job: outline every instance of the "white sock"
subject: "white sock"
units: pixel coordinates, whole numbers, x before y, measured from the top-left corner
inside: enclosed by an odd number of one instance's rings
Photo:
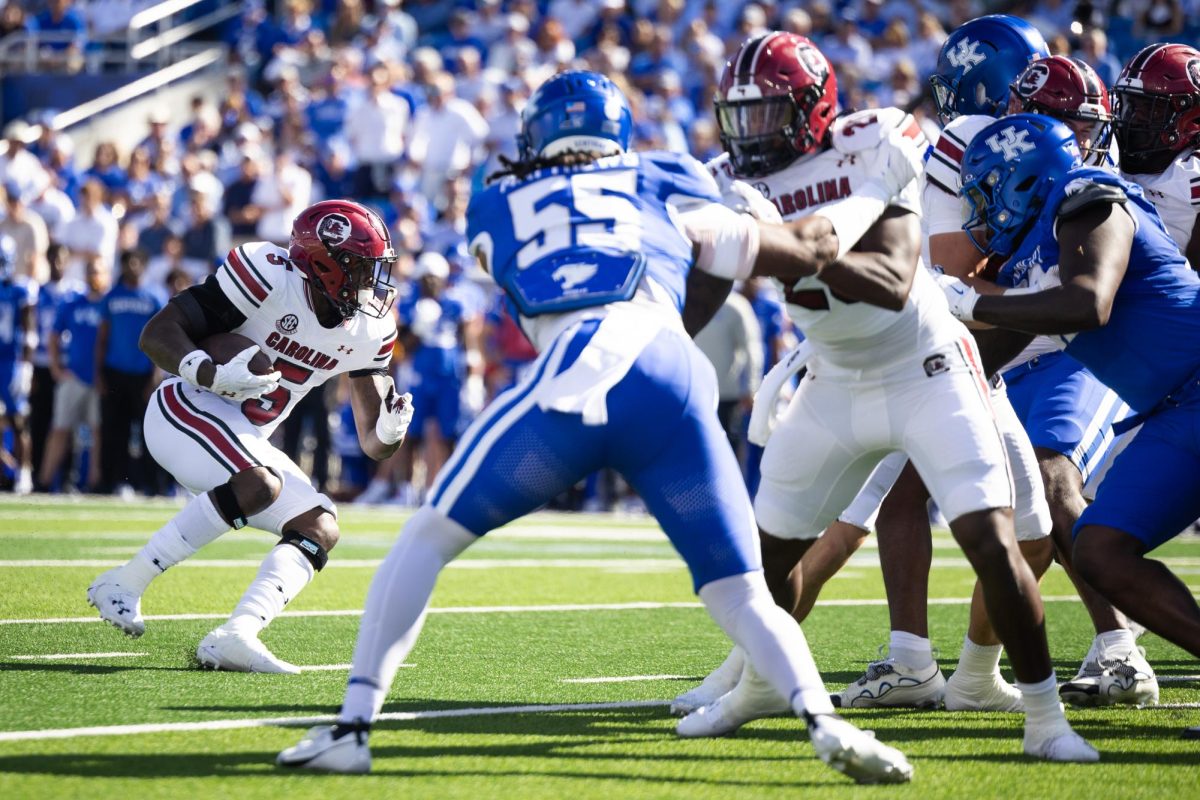
[[[122,569],[121,583],[139,593],[143,593],[151,581],[167,569],[190,557],[202,547],[229,530],[229,525],[220,515],[206,492],[191,499],[178,513],[153,535],[147,543]]]
[[[229,628],[252,633],[256,635],[272,621],[283,609],[311,580],[315,573],[313,565],[299,549],[290,544],[281,544],[272,548],[262,563],[255,578],[243,595],[226,624]]]
[[[831,702],[800,627],[790,615],[775,604],[768,590],[761,570],[709,582],[699,590],[699,594],[711,616],[732,640],[744,649],[747,659],[758,673],[783,697],[788,698],[797,716],[806,711],[811,714],[834,713]]]
[[[1031,728],[1045,726],[1053,727],[1059,725],[1068,726],[1062,705],[1059,699],[1056,677],[1052,671],[1049,677],[1037,683],[1023,683],[1018,681],[1017,685],[1021,692],[1026,713],[1025,726],[1027,730]]]
[[[890,634],[888,655],[898,663],[910,669],[916,670],[928,667],[933,660],[931,644],[929,639],[908,632],[893,630]]]
[[[1135,638],[1130,630],[1124,628],[1100,633],[1095,637],[1086,660],[1106,660],[1112,658],[1124,658],[1137,647]]]
[[[999,672],[999,663],[1002,652],[1002,645],[987,646],[974,643],[969,637],[965,637],[956,672],[964,676],[979,677],[989,677]]]
[[[339,719],[345,723],[360,719],[370,722],[378,714],[399,666],[413,647],[423,624],[427,604],[441,569],[479,538],[430,507],[425,505],[405,525],[400,536],[374,576],[368,594],[356,645],[348,684]]]

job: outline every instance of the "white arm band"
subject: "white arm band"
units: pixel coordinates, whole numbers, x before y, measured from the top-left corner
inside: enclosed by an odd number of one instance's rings
[[[184,357],[180,362],[178,370],[179,376],[193,386],[199,386],[197,375],[199,367],[206,361],[211,361],[210,357],[205,351],[197,349]]]
[[[814,214],[827,218],[832,224],[839,241],[836,260],[841,260],[882,215],[892,197],[890,192],[878,181],[873,180],[867,182],[857,191],[849,197],[818,209]]]
[[[697,245],[699,250],[695,265],[699,269],[714,276],[728,280],[743,280],[751,276],[759,252],[760,240],[757,220],[748,215],[739,214],[719,204],[711,203],[702,207],[678,214],[683,228],[688,238]]]

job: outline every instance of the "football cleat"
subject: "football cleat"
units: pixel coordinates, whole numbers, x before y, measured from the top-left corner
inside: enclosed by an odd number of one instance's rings
[[[1095,763],[1100,760],[1099,752],[1081,736],[1071,729],[1065,721],[1046,731],[1026,726],[1023,743],[1024,752],[1028,755],[1049,761],[1064,762]]]
[[[256,636],[219,627],[207,635],[197,647],[196,657],[201,666],[209,669],[245,672],[283,674],[298,674],[302,671],[297,667],[274,656]]]
[[[97,609],[103,620],[133,638],[141,637],[146,629],[140,608],[140,595],[126,589],[120,582],[120,567],[116,567],[98,576],[89,587],[87,591],[88,604]]]
[[[311,728],[298,744],[284,750],[277,756],[276,766],[348,774],[365,774],[371,770],[371,756],[367,741],[367,731],[365,725],[355,725],[319,726]]]
[[[1159,700],[1159,688],[1155,674],[1145,658],[1143,649],[1139,647],[1131,651],[1122,658],[1100,659],[1083,663],[1077,676],[1060,687],[1059,691],[1062,701],[1077,706],[1102,706],[1118,704],[1141,705],[1156,705]]]
[[[1024,710],[1023,698],[1019,689],[1015,686],[1006,682],[997,670],[986,677],[964,676],[957,669],[945,683],[944,702],[947,711],[986,711],[1019,712]]]
[[[734,646],[725,660],[696,687],[678,696],[670,703],[670,714],[677,716],[684,716],[705,705],[711,704],[720,697],[730,691],[737,685],[743,669],[745,657],[744,652],[740,647]]]
[[[865,674],[840,693],[831,696],[835,707],[852,708],[890,707],[933,708],[941,704],[946,686],[946,682],[935,660],[929,666],[915,670],[888,658],[869,663]]]
[[[738,683],[733,689],[710,704],[697,709],[679,721],[675,730],[680,737],[689,738],[722,736],[734,733],[739,727],[749,721],[793,712],[789,702],[783,699],[747,662]]]
[[[820,760],[861,784],[890,783],[900,783],[910,781],[914,770],[902,752],[876,740],[873,732],[861,730],[839,717],[832,715],[806,715],[810,737],[815,751]]]

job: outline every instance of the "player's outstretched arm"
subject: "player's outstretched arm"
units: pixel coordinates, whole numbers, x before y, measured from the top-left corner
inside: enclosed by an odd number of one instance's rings
[[[156,366],[171,374],[179,374],[180,364],[185,357],[199,349],[197,339],[203,339],[207,331],[199,330],[195,320],[189,318],[173,300],[148,321],[142,332],[138,345]],[[196,372],[197,382],[202,386],[211,387],[215,372],[215,365],[209,360],[201,363]]]
[[[398,392],[391,377],[381,372],[371,372],[363,375],[352,375],[350,381],[352,410],[361,448],[368,457],[378,461],[386,459],[396,452],[402,444],[413,414],[412,394]]]
[[[917,214],[897,206],[889,206],[880,218],[858,242],[853,250],[821,271],[820,278],[841,296],[894,311],[902,310],[907,300],[920,256],[920,223]]]
[[[1133,218],[1115,203],[1102,203],[1089,206],[1070,218],[1061,221],[1058,228],[1060,286],[1036,292],[1009,291],[1004,294],[979,296],[966,311],[967,316],[1002,327],[1038,334],[1066,334],[1100,327],[1107,324],[1115,296],[1128,265],[1135,229]]]

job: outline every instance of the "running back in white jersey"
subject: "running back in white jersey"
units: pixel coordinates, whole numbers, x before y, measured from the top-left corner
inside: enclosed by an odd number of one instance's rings
[[[1122,173],[1122,177],[1141,186],[1146,196],[1155,206],[1162,221],[1181,252],[1185,252],[1195,229],[1196,219],[1200,211],[1200,152],[1193,149],[1180,154],[1163,172],[1156,174],[1130,174]]]
[[[789,286],[780,285],[789,316],[812,343],[815,353],[826,361],[854,370],[892,362],[953,338],[959,326],[946,312],[944,299],[923,269],[919,269],[905,308],[894,312],[869,304],[840,298],[819,277],[809,276]],[[913,117],[894,107],[853,113],[837,119],[831,128],[831,147],[802,158],[766,177],[743,178],[735,173],[725,153],[707,164],[724,190],[733,180],[744,180],[772,201],[785,221],[805,216],[829,203],[849,197],[875,176],[870,170],[880,147],[886,147],[888,134],[895,128],[922,146],[925,137]],[[891,200],[892,205],[920,214],[919,183],[915,180]]]
[[[286,251],[268,242],[254,242],[234,249],[215,274],[222,292],[247,319],[233,331],[256,342],[281,374],[279,388],[261,398],[242,402],[241,411],[248,420],[260,428],[263,438],[268,437],[308,391],[339,374],[361,370],[387,370],[397,333],[393,315],[377,319],[360,313],[332,328],[322,326],[311,304],[305,275],[288,260]]]

